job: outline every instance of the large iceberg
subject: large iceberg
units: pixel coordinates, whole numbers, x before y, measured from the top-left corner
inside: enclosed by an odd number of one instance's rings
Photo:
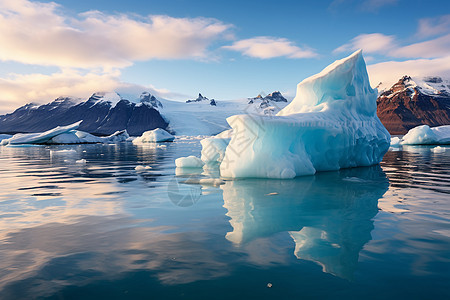
[[[347,57],[335,62],[318,74],[304,80],[297,85],[297,94],[293,101],[275,116],[236,115],[226,119],[233,130],[231,140],[226,149],[224,157],[220,165],[221,176],[233,178],[247,177],[272,178],[292,178],[297,176],[313,174],[317,171],[329,171],[345,168],[378,164],[388,150],[390,143],[390,135],[376,115],[376,104],[377,92],[371,88],[364,60],[360,50]]]
[[[59,126],[53,129],[44,132],[38,133],[17,134],[7,139],[3,139],[0,144],[3,145],[36,144],[71,144],[94,143],[113,143],[127,140],[129,136],[126,130],[118,131],[111,135],[110,136],[100,137],[95,136],[86,132],[76,130],[82,121],[81,121],[65,126]]]
[[[428,125],[422,125],[411,129],[402,139],[400,144],[409,145],[432,145],[441,144],[446,145],[450,144],[450,125],[447,125],[430,128]]]

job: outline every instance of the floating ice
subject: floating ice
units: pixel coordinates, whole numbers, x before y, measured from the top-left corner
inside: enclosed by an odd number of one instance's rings
[[[53,129],[40,133],[16,134],[12,137],[8,139],[2,141],[2,145],[9,144],[11,145],[16,144],[43,144],[47,142],[54,137],[60,134],[66,133],[72,130],[76,130],[79,126],[82,121],[80,121],[73,124],[65,126],[59,126]]]
[[[138,137],[132,141],[135,144],[145,143],[166,142],[172,141],[176,138],[175,137],[163,129],[159,128],[153,130],[147,131],[142,134],[142,136]]]
[[[175,160],[176,167],[179,168],[199,168],[203,167],[204,164],[202,160],[194,156],[190,156],[186,157],[181,157]]]
[[[127,131],[125,130],[120,130],[122,131],[117,131],[114,133],[108,136],[102,137],[98,137],[93,135],[86,132],[79,131],[75,131],[75,133],[80,140],[81,143],[115,143],[120,142],[127,141],[130,137]]]
[[[410,129],[408,132],[402,139],[401,144],[410,145],[420,145],[443,144],[450,144],[450,125],[447,125],[430,128],[428,125],[423,125]]]
[[[50,155],[54,155],[57,154],[55,155],[61,154],[65,155],[70,154],[76,154],[77,152],[76,150],[72,149],[67,149],[63,150],[52,150],[50,151]]]
[[[443,147],[438,146],[431,149],[431,151],[435,153],[443,153],[447,150]]]
[[[313,174],[317,171],[328,171],[343,168],[374,165],[380,162],[390,145],[390,136],[376,115],[376,104],[377,92],[370,87],[366,66],[360,50],[344,59],[336,61],[318,74],[304,80],[297,85],[297,94],[293,101],[275,116],[236,115],[226,119],[234,131],[220,167],[222,177],[292,178],[297,176]]]
[[[87,160],[86,162],[86,159],[79,159],[81,160],[76,160],[75,163],[80,164],[86,164]]]
[[[71,144],[94,143],[106,143],[126,141],[129,137],[129,136],[126,130],[118,131],[109,136],[103,137],[98,137],[88,133],[76,130],[82,121],[80,121],[73,124],[65,126],[59,126],[53,129],[40,133],[17,134],[8,139],[1,140],[1,145],[28,144]]]
[[[138,165],[140,166],[136,166],[135,169],[138,172],[144,172],[153,168],[150,166],[146,166]]]
[[[397,137],[392,137],[394,138],[391,138],[390,146],[393,147],[399,147],[400,145],[401,139]]]

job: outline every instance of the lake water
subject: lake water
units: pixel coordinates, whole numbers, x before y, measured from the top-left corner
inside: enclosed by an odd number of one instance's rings
[[[431,147],[407,147],[389,150],[380,166],[321,173],[292,180],[237,180],[214,186],[210,180],[199,180],[217,177],[217,171],[175,171],[174,158],[200,154],[199,140],[183,140],[163,146],[149,145],[137,146],[132,144],[16,147],[0,147],[0,299],[179,299],[450,299],[450,146],[443,152],[433,152]]]

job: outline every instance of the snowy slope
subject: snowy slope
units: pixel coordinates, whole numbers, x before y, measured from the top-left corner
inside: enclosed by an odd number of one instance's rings
[[[409,78],[404,81],[406,86],[412,89],[416,87],[425,95],[441,97],[450,97],[450,79],[446,79],[442,77],[437,76],[417,77],[412,77],[405,75],[404,77]],[[390,89],[394,83],[383,82],[376,86],[378,90],[379,95],[386,91]]]
[[[260,108],[259,103],[248,103],[248,99],[240,99],[236,100],[216,100],[216,106],[210,105],[209,101],[185,103],[181,102],[165,100],[160,100],[163,106],[159,111],[166,120],[169,121],[169,128],[177,135],[214,135],[230,128],[226,120],[230,116],[238,114],[267,114],[267,108]],[[273,109],[274,114],[287,105],[287,103],[283,102],[281,103],[270,103],[269,107]]]

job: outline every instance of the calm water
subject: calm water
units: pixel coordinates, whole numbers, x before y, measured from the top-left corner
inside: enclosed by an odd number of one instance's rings
[[[388,151],[381,166],[328,172],[292,180],[249,180],[229,181],[217,187],[206,179],[217,176],[217,172],[175,172],[174,159],[181,156],[198,155],[200,150],[199,140],[185,140],[160,147],[125,144],[37,147],[0,147],[0,299],[121,299],[125,298],[142,299],[316,299],[320,298],[385,299],[450,299],[450,147],[443,153],[433,153],[430,147],[408,147],[400,151]],[[86,164],[75,161],[85,158]]]

